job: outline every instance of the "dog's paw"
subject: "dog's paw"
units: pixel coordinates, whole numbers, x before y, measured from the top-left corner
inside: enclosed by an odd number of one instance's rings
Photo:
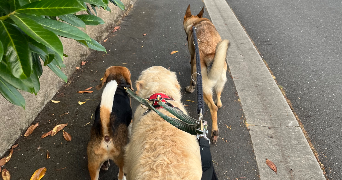
[[[103,170],[107,171],[109,169],[110,165],[110,164],[109,160],[108,160],[104,162],[101,167],[101,170]]]
[[[216,144],[219,136],[217,135],[219,135],[219,131],[217,130],[213,130],[211,134],[211,139],[210,139],[212,143],[212,144]]]
[[[188,92],[191,93],[193,93],[195,90],[194,86],[188,86],[184,89]]]
[[[222,102],[221,101],[217,101],[217,103],[216,104],[218,108],[221,108],[222,106]]]

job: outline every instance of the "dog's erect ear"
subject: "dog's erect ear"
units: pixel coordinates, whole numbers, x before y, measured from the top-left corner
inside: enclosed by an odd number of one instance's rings
[[[204,5],[202,9],[198,14],[197,17],[202,18],[204,11]]]
[[[186,17],[191,17],[192,16],[190,8],[190,3],[186,11],[185,16]]]
[[[136,89],[136,93],[137,95],[142,88],[143,88],[144,82],[145,81],[141,80],[136,82],[136,86],[137,90]]]

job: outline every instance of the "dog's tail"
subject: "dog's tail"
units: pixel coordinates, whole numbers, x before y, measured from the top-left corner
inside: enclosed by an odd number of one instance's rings
[[[214,58],[212,67],[208,75],[209,79],[214,80],[220,79],[218,78],[221,77],[221,76],[224,66],[226,59],[227,50],[229,45],[229,40],[224,39],[217,44],[215,56]]]
[[[110,134],[109,130],[110,122],[110,113],[111,115],[113,105],[114,97],[118,85],[117,82],[114,80],[113,80],[108,83],[103,91],[101,99],[100,110],[100,116],[102,127],[102,135],[105,137],[109,138]]]

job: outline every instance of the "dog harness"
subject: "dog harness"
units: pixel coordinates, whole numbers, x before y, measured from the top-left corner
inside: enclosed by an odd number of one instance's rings
[[[158,104],[159,101],[163,102],[167,105],[171,107],[175,107],[170,103],[165,100],[172,100],[174,99],[162,93],[156,93],[152,95],[147,99],[150,101],[152,101],[152,106],[157,109],[160,108],[164,108]],[[142,115],[145,115],[151,111],[151,109],[149,109]]]

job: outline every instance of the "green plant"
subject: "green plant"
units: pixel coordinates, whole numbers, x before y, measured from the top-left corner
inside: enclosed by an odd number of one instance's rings
[[[104,9],[110,11],[108,5],[109,1],[119,7],[123,10],[125,7],[120,0],[24,0],[0,0],[0,93],[10,102],[21,107],[25,108],[25,100],[18,89],[37,95],[40,88],[40,84],[39,79],[43,72],[41,60],[44,66],[48,66],[54,73],[67,83],[67,77],[60,69],[64,67],[63,56],[68,56],[63,53],[63,46],[58,36],[74,39],[83,45],[95,50],[102,51],[106,51],[104,47],[78,28],[84,28],[88,25],[94,25],[103,24],[104,22],[101,18],[97,17],[96,6]],[[85,10],[88,14],[78,15],[74,13]]]

